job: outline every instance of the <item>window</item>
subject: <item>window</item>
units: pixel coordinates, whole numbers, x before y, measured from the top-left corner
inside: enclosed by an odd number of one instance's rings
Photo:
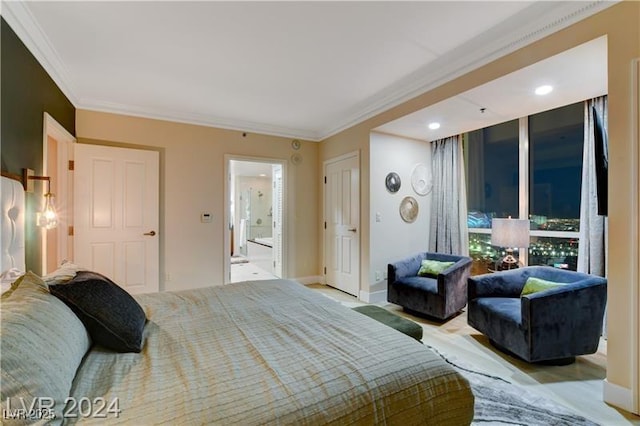
[[[537,114],[529,117],[529,139],[531,148],[529,154],[530,173],[529,212],[533,229],[540,229],[553,231],[579,232],[580,198],[584,136],[584,103],[577,103],[558,109]]]
[[[519,158],[518,145],[518,138],[519,132],[518,119],[509,122],[470,132],[467,136],[467,193],[470,227],[477,228],[491,228],[491,218],[518,217],[518,162]]]
[[[472,273],[485,273],[504,255],[504,248],[491,246],[491,220],[495,217],[529,218],[531,222],[531,238],[529,250],[520,257],[524,263],[531,265],[547,265],[576,270],[577,263],[581,177],[582,173],[584,104],[581,102],[468,133],[464,136],[465,146],[470,254],[474,261]]]

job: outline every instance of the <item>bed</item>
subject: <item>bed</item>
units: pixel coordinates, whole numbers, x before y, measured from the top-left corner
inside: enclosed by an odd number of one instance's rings
[[[472,422],[474,400],[468,382],[442,359],[415,340],[291,280],[256,281],[177,292],[167,292],[134,296],[145,315],[141,352],[118,353],[95,344],[76,314],[50,291],[82,268],[68,266],[45,278],[27,272],[2,297],[1,309],[2,321],[2,407],[5,424],[183,424],[403,424],[463,425]],[[21,406],[32,418],[22,417]]]

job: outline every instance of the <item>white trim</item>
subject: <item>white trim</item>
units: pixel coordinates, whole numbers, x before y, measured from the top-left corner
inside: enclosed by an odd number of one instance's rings
[[[230,223],[230,161],[241,161],[258,162],[272,164],[278,164],[282,166],[283,186],[282,210],[283,212],[282,221],[283,225],[282,230],[282,238],[283,244],[281,248],[282,252],[282,278],[287,278],[290,272],[289,267],[288,255],[289,247],[289,235],[293,235],[287,230],[293,225],[289,223],[288,204],[289,179],[288,172],[287,160],[276,158],[262,157],[231,154],[225,154],[223,171],[225,183],[224,185],[223,230],[223,274],[222,281],[225,285],[230,283],[231,265],[231,256],[229,250],[231,240],[229,227]]]
[[[631,283],[637,283],[631,286],[631,310],[632,314],[631,325],[631,335],[632,345],[631,350],[632,354],[631,361],[632,387],[632,404],[631,411],[640,415],[640,315],[637,311],[640,307],[640,292],[637,284],[640,279],[640,248],[637,238],[631,238],[631,259],[636,259],[631,264]],[[632,60],[632,104],[631,108],[632,136],[635,140],[631,145],[631,173],[636,175],[632,177],[631,191],[632,195],[632,212],[635,212],[636,218],[632,225],[634,229],[630,229],[630,235],[638,235],[640,231],[640,215],[638,211],[640,207],[640,199],[638,194],[640,190],[640,150],[638,146],[640,142],[640,57]]]
[[[387,301],[387,290],[382,290],[374,292],[368,292],[360,290],[358,299],[364,302],[372,304],[381,303]]]
[[[48,113],[44,111],[43,118],[43,142],[42,175],[47,176],[55,175],[58,180],[56,184],[58,191],[56,195],[58,203],[62,200],[67,201],[73,197],[73,178],[68,171],[68,163],[73,149],[70,144],[77,143],[76,138],[70,133]],[[53,272],[47,269],[48,261],[47,251],[48,243],[47,239],[49,232],[55,232],[57,236],[57,255],[56,264],[60,264],[63,259],[69,260],[69,254],[73,245],[73,240],[68,234],[68,226],[73,226],[73,209],[68,209],[67,214],[68,222],[60,221],[58,226],[53,230],[40,229],[41,235],[41,266],[43,274]],[[48,158],[49,154],[48,145],[48,138],[50,137],[58,142],[58,157],[57,170],[52,174],[48,169]],[[55,207],[60,208],[60,203]]]
[[[530,189],[530,168],[529,166],[530,154],[529,150],[530,146],[529,141],[529,116],[519,118],[518,124],[519,132],[519,145],[518,149],[519,163],[519,219],[523,219],[528,220],[530,207],[529,203]],[[519,261],[524,265],[528,265],[528,250],[519,250]]]
[[[45,33],[39,25],[26,4],[28,2],[18,1],[2,1],[3,7],[2,16],[16,34],[68,99],[75,105],[78,101],[77,92],[71,79],[64,63]]]
[[[49,114],[46,112],[44,112],[43,123],[43,132],[46,138],[47,134],[57,140],[76,141],[76,138],[69,132]]]
[[[387,88],[364,100],[353,108],[350,113],[342,115],[345,119],[318,131],[307,129],[293,129],[233,119],[167,111],[110,103],[103,100],[83,98],[75,88],[62,60],[29,10],[27,2],[9,1],[3,3],[3,16],[18,36],[63,92],[77,108],[117,113],[180,122],[318,141],[325,139],[465,74],[614,5],[618,1],[562,2],[536,2],[509,20],[492,28],[471,41],[428,64]]]
[[[634,405],[632,388],[630,389],[611,383],[607,379],[603,379],[603,398],[604,402],[623,409],[630,412],[636,412]]]

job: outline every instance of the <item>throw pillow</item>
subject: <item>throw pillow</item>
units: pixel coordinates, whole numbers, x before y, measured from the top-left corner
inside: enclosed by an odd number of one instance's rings
[[[522,289],[521,296],[531,294],[560,286],[566,284],[562,283],[554,282],[534,277],[529,277],[526,282],[524,288]]]
[[[28,271],[14,287],[9,298],[3,296],[0,306],[0,330],[2,349],[0,365],[0,383],[2,383],[0,407],[5,410],[10,405],[15,408],[38,406],[36,398],[46,397],[51,399],[56,418],[52,421],[40,420],[32,422],[25,420],[7,420],[5,424],[58,424],[70,393],[75,374],[91,344],[90,336],[82,323],[67,305],[49,293],[41,278]]]
[[[97,273],[88,271],[79,271],[76,276],[65,284],[49,285],[49,291],[69,306],[86,327],[93,341],[98,344],[118,352],[140,352],[142,348],[142,337],[146,319],[145,313],[141,307],[130,294],[109,279]]]
[[[422,261],[421,266],[418,272],[418,276],[436,276],[455,263],[456,262],[449,262],[439,261],[426,259]]]

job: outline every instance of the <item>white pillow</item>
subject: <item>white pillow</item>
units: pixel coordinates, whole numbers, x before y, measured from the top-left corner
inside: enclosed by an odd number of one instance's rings
[[[46,285],[64,284],[74,278],[79,271],[83,271],[88,270],[85,268],[68,261],[65,261],[58,269],[42,277],[42,279]]]

